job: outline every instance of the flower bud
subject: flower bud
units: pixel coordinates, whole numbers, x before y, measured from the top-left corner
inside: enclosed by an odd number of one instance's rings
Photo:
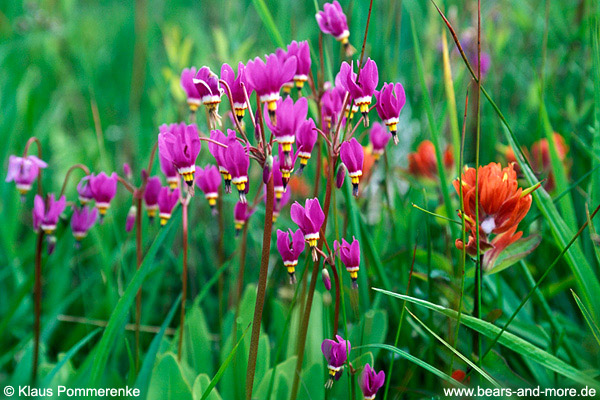
[[[340,190],[343,185],[345,177],[346,169],[345,165],[342,163],[340,163],[337,173],[336,178],[336,187]]]
[[[52,235],[48,235],[46,238],[47,242],[47,254],[50,255],[52,254],[55,248],[57,240],[56,236]]]
[[[331,280],[329,274],[328,269],[324,267],[322,270],[322,277],[323,283],[327,291],[331,290]]]
[[[136,206],[132,205],[129,210],[126,219],[126,232],[130,232],[133,228],[134,224],[136,220],[137,208]]]
[[[132,172],[131,168],[128,163],[124,163],[123,166],[123,170],[125,177],[129,180],[133,179],[132,178]]]

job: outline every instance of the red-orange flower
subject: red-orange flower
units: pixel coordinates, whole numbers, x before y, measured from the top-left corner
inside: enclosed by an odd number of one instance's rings
[[[510,164],[503,169],[499,163],[491,163],[486,166],[479,166],[478,189],[476,185],[476,172],[474,168],[466,168],[462,176],[462,188],[464,203],[465,228],[469,235],[466,247],[467,252],[474,257],[477,253],[476,229],[479,229],[479,243],[480,251],[484,256],[484,266],[491,268],[495,260],[502,250],[522,237],[522,232],[516,232],[517,226],[530,209],[532,200],[531,192],[539,187],[539,184],[524,190],[518,186],[517,175],[514,169],[514,164]],[[479,227],[476,227],[476,194],[478,190]],[[456,191],[460,193],[460,179],[455,179],[453,183]],[[465,246],[461,239],[456,239],[456,247],[462,250]],[[492,239],[491,235],[495,235]]]
[[[418,178],[437,179],[438,173],[437,160],[433,143],[429,140],[425,140],[418,145],[416,152],[408,154],[409,168],[409,173]],[[448,146],[445,151],[443,157],[444,157],[443,164],[446,169],[450,169],[454,163],[454,159],[451,146]]]

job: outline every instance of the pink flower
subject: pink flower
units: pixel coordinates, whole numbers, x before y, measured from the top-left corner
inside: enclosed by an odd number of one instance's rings
[[[393,134],[390,134],[383,124],[376,122],[372,125],[370,132],[370,139],[373,149],[373,153],[375,160],[379,159],[389,141],[392,137]]]
[[[323,33],[332,35],[335,39],[345,45],[348,44],[349,31],[346,17],[339,2],[337,0],[332,3],[324,3],[323,11],[319,11],[315,16],[320,29]]]
[[[83,177],[80,181],[77,186],[78,197],[81,204],[84,205],[93,200],[94,199],[89,182],[91,178],[91,174],[87,176]]]
[[[281,198],[280,198],[276,201],[273,202],[273,215],[272,219],[273,223],[275,223],[280,214],[281,210],[288,204],[291,199],[291,192],[290,190],[286,190],[282,193]],[[265,204],[266,202],[266,194],[265,196]],[[266,185],[265,187],[265,194],[266,192]]]
[[[287,46],[288,56],[291,57],[296,57],[297,61],[296,72],[293,78],[297,88],[299,90],[303,89],[304,84],[308,79],[310,73],[311,61],[309,43],[306,41],[299,42],[293,41]]]
[[[159,159],[161,171],[165,175],[168,186],[172,189],[176,188],[179,182],[179,176],[175,167],[172,162],[163,156],[159,150]]]
[[[311,117],[307,120],[302,122],[297,129],[296,133],[297,155],[300,159],[300,168],[298,173],[301,173],[311,157],[311,153],[316,143],[318,136],[318,134],[315,128],[315,124]]]
[[[277,123],[273,124],[268,117],[264,119],[272,132],[277,142],[281,145],[286,157],[288,157],[296,138],[296,132],[301,124],[306,120],[308,108],[308,103],[305,97],[300,98],[295,104],[292,98],[288,96],[285,100],[278,102],[277,110],[275,114]]]
[[[229,149],[209,141],[208,147],[210,152],[214,157],[220,172],[225,182],[225,193],[231,193],[231,183],[232,177],[226,166],[225,153]],[[219,130],[212,130],[210,134],[210,139],[223,144],[228,145],[237,141],[235,130],[228,129],[228,136]]]
[[[187,102],[191,111],[196,111],[200,105],[202,101],[201,96],[198,91],[193,81],[197,73],[197,69],[194,67],[183,69],[180,82],[181,86],[185,92],[187,97]]]
[[[310,247],[315,248],[320,237],[320,230],[325,218],[324,213],[317,198],[312,199],[306,199],[305,203],[305,207],[303,207],[296,201],[291,207],[291,219],[297,224],[304,234],[304,238],[309,242]]]
[[[71,217],[71,227],[73,235],[77,241],[80,241],[87,236],[88,232],[93,226],[96,222],[98,217],[98,211],[96,208],[92,208],[88,206],[85,206],[80,208],[73,207],[73,213]]]
[[[368,125],[368,113],[370,105],[378,83],[378,71],[376,63],[372,60],[368,58],[360,72],[358,83],[356,81],[357,75],[353,70],[353,64],[343,63],[340,70],[339,79],[340,84],[350,93],[351,98],[358,107]]]
[[[331,279],[327,268],[325,266],[322,270],[322,280],[325,287],[327,291],[331,290]]]
[[[385,381],[385,373],[383,370],[378,373],[367,363],[364,368],[360,380],[360,386],[364,396],[365,400],[371,400],[375,399],[376,394],[378,390],[382,387]]]
[[[337,125],[338,121],[340,117],[342,110],[345,93],[344,87],[338,86],[326,91],[323,95],[321,102],[321,113],[323,126],[321,128],[328,130],[333,126]]]
[[[342,240],[341,246],[337,239],[334,243],[334,251],[336,254],[339,250],[339,256],[346,268],[349,273],[353,283],[353,287],[357,288],[357,278],[360,265],[360,246],[358,241],[354,237],[352,242],[350,245],[344,238]]]
[[[245,66],[241,61],[238,65],[238,72],[237,79],[231,66],[226,63],[223,64],[221,68],[221,79],[227,82],[230,89],[236,116],[241,121],[245,114],[245,111],[248,106],[246,102],[245,94],[242,86],[242,82],[246,87],[246,91],[250,94],[252,90],[247,83]]]
[[[178,172],[184,179],[188,186],[192,186],[194,182],[195,163],[201,148],[201,143],[198,135],[198,131],[195,124],[187,125],[183,122],[179,124],[162,125],[158,136],[159,154],[167,160],[171,162]]]
[[[130,208],[126,217],[126,232],[130,232],[132,230],[136,220],[137,211],[137,207],[133,204]]]
[[[19,192],[24,195],[31,189],[33,181],[37,178],[40,170],[47,167],[47,163],[46,163],[35,156],[20,157],[12,155],[9,158],[9,162],[7,175],[5,181],[8,182],[14,181]]]
[[[298,263],[298,259],[300,255],[304,250],[305,247],[304,236],[302,232],[299,228],[294,233],[290,228],[289,233],[285,231],[279,230],[277,232],[277,248],[283,260],[284,265],[287,269],[288,273],[290,276],[290,283],[292,284],[296,282],[295,273],[295,268]],[[290,243],[290,235],[292,239]]]
[[[247,203],[243,202],[237,202],[234,208],[234,223],[236,235],[237,237],[246,223],[248,219],[252,214],[248,209]]]
[[[287,155],[283,150],[281,145],[279,145],[279,169],[281,173],[282,177],[283,189],[285,190],[288,184],[292,174],[294,170],[294,165],[296,160],[296,156]]]
[[[268,104],[268,108],[270,115],[274,116],[274,113],[277,107],[276,101],[280,99],[279,92],[283,84],[292,80],[295,74],[297,65],[296,57],[290,57],[284,63],[274,54],[266,55],[266,63],[258,57],[248,62],[246,68],[246,77],[251,86],[256,92],[261,102]]]
[[[249,156],[243,146],[238,141],[233,141],[228,143],[228,147],[224,153],[224,158],[225,166],[231,177],[231,182],[237,187],[240,197],[240,201],[244,203],[246,202],[245,194],[248,192],[248,180]]]
[[[117,188],[117,174],[113,172],[110,177],[103,172],[97,175],[92,174],[90,178],[89,183],[92,195],[96,203],[96,205],[101,217],[105,215],[110,205],[111,200],[114,198]]]
[[[403,87],[400,83],[385,83],[380,91],[374,93],[377,100],[376,109],[379,116],[388,128],[394,139],[394,143],[398,145],[397,130],[397,125],[399,121],[399,115],[406,101],[406,97]]]
[[[179,200],[180,191],[177,187],[172,191],[167,187],[162,187],[159,194],[158,201],[159,209],[160,225],[163,226],[167,223],[171,216],[173,210]]]
[[[160,178],[156,176],[148,178],[144,193],[144,199],[148,215],[151,219],[154,218],[158,209],[158,199],[160,192],[162,188],[162,184]]]
[[[205,196],[211,208],[214,212],[219,193],[219,188],[221,181],[221,176],[217,167],[209,164],[203,169],[199,167],[196,171],[196,182],[197,186],[201,189]]]
[[[342,369],[347,360],[348,355],[351,350],[351,345],[349,341],[343,339],[340,335],[336,335],[336,339],[337,341],[326,339],[322,342],[321,349],[327,361],[330,378],[326,386],[330,388],[333,384],[333,380],[340,380]]]
[[[200,68],[193,79],[193,83],[201,99],[202,103],[210,109],[215,109],[221,101],[221,97],[224,93],[222,88],[220,88],[219,81],[219,77],[211,71],[209,67],[203,66],[205,67]]]
[[[358,197],[358,187],[362,173],[364,158],[364,154],[363,149],[359,142],[354,137],[351,140],[343,143],[340,148],[340,157],[347,169],[353,185],[353,195]]]
[[[34,207],[32,213],[34,230],[39,231],[40,229],[47,235],[52,235],[56,229],[56,227],[60,215],[64,210],[66,206],[66,199],[64,195],[57,201],[54,194],[49,194],[46,201],[39,195],[36,195],[34,199]]]
[[[128,180],[131,180],[133,176],[131,167],[130,166],[128,163],[124,163],[123,166],[123,172],[125,176]]]

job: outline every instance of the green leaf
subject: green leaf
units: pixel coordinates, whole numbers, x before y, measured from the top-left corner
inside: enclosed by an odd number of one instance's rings
[[[441,371],[435,367],[424,361],[412,355],[411,354],[393,346],[385,344],[370,344],[361,346],[363,348],[376,348],[386,350],[394,353],[408,360],[430,372],[442,379],[455,385],[459,387],[465,387],[464,385],[445,373]]]
[[[600,384],[584,372],[580,371],[551,354],[541,349],[509,332],[505,331],[497,342],[504,346],[527,358],[540,364],[546,368],[582,384],[592,387],[600,389]],[[487,322],[462,313],[461,316],[461,323],[491,339],[495,339],[501,329],[493,324]],[[459,315],[456,311],[413,297],[387,291],[382,289],[372,288],[375,290],[385,294],[391,296],[425,307],[454,319]]]
[[[585,320],[599,345],[600,345],[600,329],[596,323],[593,320],[589,312],[576,294],[572,289],[571,291],[573,296],[577,304],[583,315]]]
[[[183,376],[183,372],[173,353],[166,353],[160,360],[152,372],[148,393],[148,400],[193,400],[191,389]]]
[[[285,47],[285,45],[281,35],[266,4],[264,0],[252,0],[254,6],[266,29],[274,44],[279,47]]]
[[[155,239],[143,260],[142,264],[133,277],[123,295],[119,300],[109,319],[107,326],[97,347],[91,374],[91,385],[94,386],[98,385],[103,374],[112,348],[119,333],[123,328],[127,316],[139,289],[146,278],[150,273],[154,264],[154,257],[173,226],[179,223],[180,210],[176,217],[171,219],[170,223],[163,227],[160,233]]]
[[[185,329],[182,350],[182,359],[186,361],[189,366],[194,370],[196,374],[205,373],[209,376],[213,374],[212,356],[210,351],[211,345],[210,332],[204,316],[200,307],[194,306],[186,314]]]
[[[487,275],[495,274],[513,265],[527,256],[537,248],[541,241],[541,236],[537,235],[531,235],[526,238],[522,238],[505,248],[496,259],[493,265],[483,265]]]
[[[210,379],[208,375],[204,374],[199,374],[194,382],[192,392],[193,390],[193,400],[200,400],[202,397],[202,395],[206,389],[210,384]],[[211,400],[223,400],[216,389],[213,390],[206,399]]]

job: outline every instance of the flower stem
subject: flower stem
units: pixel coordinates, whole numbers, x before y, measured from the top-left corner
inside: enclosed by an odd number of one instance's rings
[[[183,259],[182,282],[182,289],[181,312],[179,337],[178,350],[178,360],[181,360],[183,339],[183,334],[185,327],[185,305],[187,293],[187,266],[188,244],[188,209],[189,197],[182,201],[182,212],[183,216],[182,218],[183,240]]]
[[[262,253],[256,302],[252,327],[251,341],[246,380],[246,399],[251,400],[257,359],[261,323],[265,297],[268,271],[268,265],[271,241],[274,194],[274,188],[273,175],[272,173],[266,187],[267,191],[265,215]]]
[[[41,257],[44,233],[43,230],[40,229],[37,235],[35,259],[34,303],[34,341],[32,373],[31,378],[32,384],[35,384],[37,378],[37,374],[39,354],[40,333],[41,327],[41,301],[42,279]]]
[[[335,289],[335,301],[334,322],[334,326],[332,338],[336,336],[338,332],[339,321],[340,299],[340,284],[341,284],[335,263],[332,265],[332,269],[336,288]]]
[[[141,196],[137,196],[136,201],[136,264],[136,268],[138,271],[143,261],[142,248],[142,203]],[[139,370],[140,346],[140,335],[142,291],[141,286],[136,295],[135,333],[135,360],[136,370]]]
[[[296,400],[299,387],[299,379],[301,372],[306,342],[306,338],[308,326],[316,283],[320,264],[318,260],[314,262],[308,294],[302,317],[302,321],[298,338],[297,356],[297,360],[290,400]],[[321,230],[325,233],[327,224],[332,192],[332,187],[335,181],[334,172],[337,159],[337,155],[332,155],[328,163],[328,173],[329,177],[327,181],[325,201],[323,210],[324,210],[325,217]],[[320,236],[317,247],[320,248],[323,246],[324,234]]]

